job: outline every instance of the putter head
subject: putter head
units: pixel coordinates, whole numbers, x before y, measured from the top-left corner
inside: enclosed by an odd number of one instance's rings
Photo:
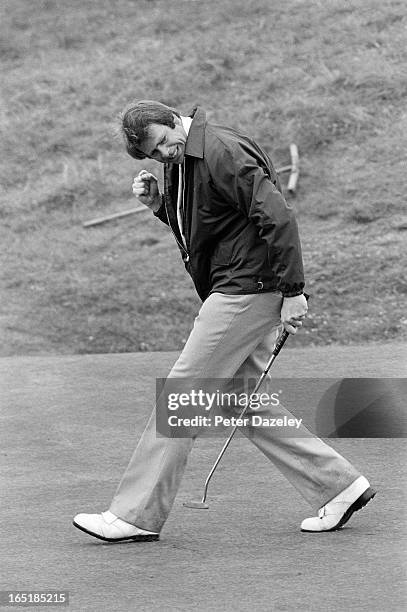
[[[188,508],[197,509],[209,509],[209,505],[204,502],[200,501],[191,501],[187,502],[184,502],[183,505],[184,506]]]

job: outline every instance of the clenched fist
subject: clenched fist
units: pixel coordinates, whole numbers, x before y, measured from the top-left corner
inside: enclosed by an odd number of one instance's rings
[[[161,206],[161,196],[158,187],[158,179],[152,174],[145,170],[141,170],[137,176],[134,179],[132,186],[133,193],[139,200],[143,204],[148,207],[155,213]]]

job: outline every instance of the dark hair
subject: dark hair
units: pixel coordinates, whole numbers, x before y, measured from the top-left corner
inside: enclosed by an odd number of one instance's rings
[[[137,159],[143,159],[147,156],[139,148],[141,144],[148,136],[148,129],[150,124],[155,123],[168,126],[173,129],[175,126],[174,115],[180,116],[179,112],[159,102],[147,100],[135,101],[122,113],[121,120],[121,126],[127,151],[129,155]]]

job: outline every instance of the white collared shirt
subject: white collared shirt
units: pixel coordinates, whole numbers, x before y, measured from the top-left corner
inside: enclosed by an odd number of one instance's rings
[[[179,228],[182,238],[184,242],[184,246],[186,246],[185,236],[183,232],[182,213],[184,197],[184,162],[181,164],[179,164],[179,178],[178,185],[177,208],[177,219]],[[190,127],[192,122],[192,117],[181,117],[182,125],[188,137]]]

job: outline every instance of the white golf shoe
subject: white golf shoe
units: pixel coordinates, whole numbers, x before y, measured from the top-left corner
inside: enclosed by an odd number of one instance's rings
[[[99,539],[110,542],[116,542],[128,540],[135,541],[154,541],[159,539],[159,533],[146,531],[124,521],[109,511],[106,511],[99,514],[88,514],[82,513],[75,516],[73,520],[73,525],[79,529]]]
[[[354,512],[362,508],[375,496],[376,492],[370,485],[366,477],[360,476],[349,486],[319,510],[318,516],[305,519],[301,525],[301,531],[308,532],[316,532],[333,531],[341,529],[345,523],[349,520]]]

